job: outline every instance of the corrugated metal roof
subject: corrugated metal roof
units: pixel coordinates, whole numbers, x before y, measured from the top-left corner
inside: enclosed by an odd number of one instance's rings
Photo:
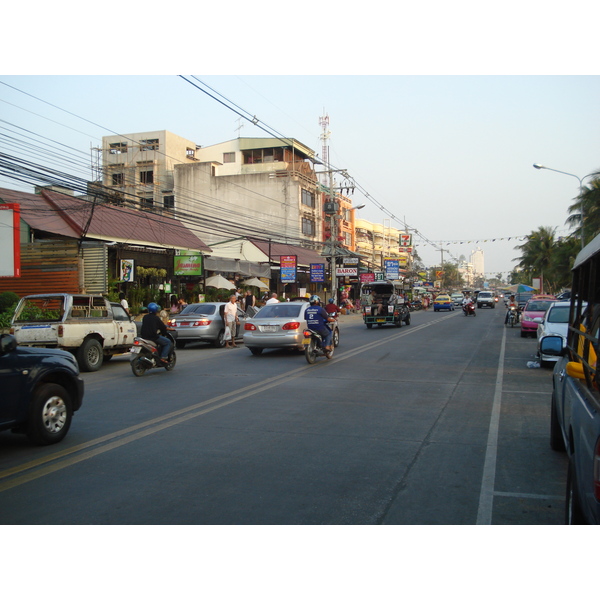
[[[38,195],[0,188],[0,197],[3,201],[18,203],[21,207],[21,217],[30,227],[57,235],[79,239],[87,226],[86,238],[165,248],[190,249],[210,253],[211,249],[190,230],[178,220],[153,213],[106,204],[94,204],[90,200],[44,190]]]
[[[250,239],[250,241],[260,249],[265,255],[270,256],[271,262],[277,262],[280,256],[294,255],[297,256],[297,264],[303,266],[309,266],[311,263],[318,264],[316,263],[325,264],[327,260],[318,253],[312,250],[299,246],[273,242],[266,242]]]

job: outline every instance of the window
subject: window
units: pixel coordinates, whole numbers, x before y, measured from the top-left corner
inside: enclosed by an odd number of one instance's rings
[[[154,202],[154,200],[152,196],[143,196],[141,197],[140,198],[140,204],[142,209],[148,210],[152,210]]]
[[[315,234],[315,221],[312,219],[302,217],[302,233],[305,235],[310,236],[314,236]]]
[[[118,143],[113,143],[109,145],[109,153],[112,154],[117,154],[126,153],[127,151],[127,143],[123,142],[116,142]]]
[[[152,184],[154,183],[153,176],[153,170],[148,170],[150,171],[140,171],[140,183],[145,184]]]
[[[140,140],[140,149],[141,151],[145,151],[158,150],[159,148],[159,139],[149,139],[145,140]]]
[[[301,198],[302,204],[303,204],[312,208],[315,208],[315,194],[305,189],[301,189]]]
[[[163,196],[163,205],[164,209],[166,209],[171,210],[175,208],[174,195],[167,195]]]
[[[234,163],[235,161],[235,152],[227,152],[223,153],[223,163]]]
[[[113,173],[112,176],[112,185],[118,186],[122,186],[124,183],[124,174],[122,173]]]
[[[187,158],[195,158],[195,149],[191,148],[187,148],[186,150],[186,154]]]

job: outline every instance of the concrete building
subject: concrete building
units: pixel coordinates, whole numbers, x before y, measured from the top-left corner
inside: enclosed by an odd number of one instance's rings
[[[475,276],[479,276],[484,277],[485,270],[484,265],[484,252],[481,248],[477,247],[477,249],[471,253],[470,258],[470,262],[473,266],[473,271]]]
[[[170,132],[162,130],[157,131],[108,136],[103,137],[102,150],[102,182],[104,186],[113,189],[115,193],[113,202],[158,213],[175,214],[177,208],[174,191],[174,168],[176,164],[192,164],[197,162],[196,154],[199,147],[195,143]]]
[[[390,220],[386,219],[383,224],[373,223],[364,219],[357,218],[355,222],[356,240],[356,252],[362,255],[370,262],[378,267],[382,267],[384,258],[399,259],[401,268],[406,268],[410,266],[411,259],[410,254],[399,246],[399,237],[404,231],[391,227]]]
[[[262,138],[238,138],[229,141],[198,149],[195,163],[175,165],[175,195],[177,210],[192,214],[198,218],[198,222],[189,226],[200,233],[209,245],[236,235],[266,237],[286,243],[318,249],[322,245],[323,235],[321,211],[322,203],[318,180],[314,170],[314,151],[294,139]]]

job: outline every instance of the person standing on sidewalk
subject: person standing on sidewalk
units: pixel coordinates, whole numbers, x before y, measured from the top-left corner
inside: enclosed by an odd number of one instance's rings
[[[237,295],[232,294],[228,303],[225,305],[224,312],[225,323],[230,332],[231,336],[226,342],[226,348],[237,347],[235,342],[237,326],[239,323],[239,319],[237,313],[238,308],[237,303]]]

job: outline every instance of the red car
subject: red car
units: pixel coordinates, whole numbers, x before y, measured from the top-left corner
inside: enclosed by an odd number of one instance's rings
[[[521,337],[525,337],[530,334],[536,337],[538,324],[533,320],[538,317],[543,318],[551,304],[556,301],[555,296],[547,295],[537,295],[531,297],[528,301],[520,317],[521,329]]]

